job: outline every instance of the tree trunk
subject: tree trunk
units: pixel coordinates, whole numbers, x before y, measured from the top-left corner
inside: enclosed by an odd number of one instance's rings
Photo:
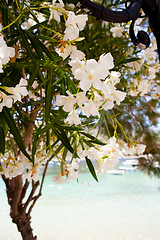
[[[19,232],[20,232],[23,240],[37,240],[37,237],[35,236],[33,236],[33,231],[31,227],[31,220],[30,222],[31,217],[24,213],[24,214],[19,213],[18,216],[11,216],[12,218],[12,222],[16,224]]]
[[[29,203],[31,203],[32,199],[31,197],[27,203],[28,204],[22,202],[25,195],[24,192],[24,188],[23,183],[22,176],[18,176],[14,178],[10,179],[4,177],[6,176],[2,176],[3,179],[6,185],[6,193],[7,191],[8,202],[10,206],[10,215],[12,219],[12,222],[16,224],[19,232],[20,232],[23,240],[35,240],[38,238],[35,236],[33,236],[33,231],[31,227],[31,218],[30,213],[31,212],[27,213],[27,208]],[[33,185],[32,188],[31,193],[33,193],[35,192],[36,186],[34,189]],[[25,193],[29,185],[28,183],[26,186]],[[31,194],[29,195],[32,196]]]

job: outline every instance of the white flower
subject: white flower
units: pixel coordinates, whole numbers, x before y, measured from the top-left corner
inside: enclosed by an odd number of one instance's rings
[[[88,157],[90,160],[95,161],[93,160],[98,160],[102,158],[102,156],[101,152],[93,147],[92,147],[88,150],[84,150],[82,154],[84,157]]]
[[[58,0],[52,0],[52,5],[50,5],[50,10],[51,12],[49,20],[50,22],[53,17],[57,22],[60,22],[60,17],[62,14],[62,12],[65,12],[64,5],[63,1],[61,0],[56,1]],[[59,3],[56,3],[57,2]]]
[[[65,44],[65,48],[64,46],[62,46],[56,49],[56,51],[59,55],[60,56],[64,59],[66,59],[70,54],[71,60],[77,59],[76,58],[81,60],[83,59],[85,55],[82,51],[78,50],[76,46]]]
[[[40,177],[40,173],[41,173],[40,169],[38,165],[33,165],[31,169],[27,169],[29,170],[24,174],[23,175],[23,179],[27,179],[30,183],[32,180],[37,181],[38,181]]]
[[[109,81],[114,85],[120,82],[120,76],[121,74],[120,73],[115,71],[111,71]]]
[[[155,67],[149,67],[149,74],[148,78],[151,79],[152,79],[156,78],[156,74],[157,70]]]
[[[82,105],[86,104],[88,102],[88,98],[86,97],[85,92],[80,92],[76,94],[76,98],[77,104],[80,106],[78,107],[82,107]]]
[[[0,35],[0,73],[4,72],[3,71],[2,66],[3,65],[9,62],[10,60],[10,58],[14,57],[15,53],[15,49],[11,47],[8,47],[5,41],[4,40],[2,35]]]
[[[74,96],[68,91],[67,92],[69,96],[63,96],[65,95],[59,96],[58,96],[56,100],[57,106],[63,106],[63,110],[67,112],[71,112],[73,111],[73,107],[76,102],[76,100]]]
[[[26,96],[28,93],[27,88],[26,90],[27,82],[25,79],[21,78],[20,82],[14,87],[3,87],[4,90],[10,94],[8,95],[4,93],[5,92],[0,91],[0,113],[5,105],[6,107],[11,108],[14,102],[18,101],[16,100],[21,101],[21,96]]]
[[[78,165],[79,159],[73,159],[70,165],[69,163],[67,166],[67,170],[69,171],[67,178],[67,180],[68,182],[71,178],[73,180],[78,179],[79,175],[78,169],[79,167],[79,163]]]
[[[124,27],[121,27],[119,23],[116,23],[114,28],[113,26],[110,30],[112,33],[114,38],[115,37],[121,37],[124,30]]]
[[[80,14],[76,16],[74,12],[70,11],[69,12],[68,17],[66,23],[66,28],[64,32],[65,33],[64,36],[63,40],[65,41],[68,40],[72,41],[78,38],[79,36],[79,31],[82,31],[83,30],[87,20],[88,20],[88,16],[86,15]]]
[[[3,35],[0,35],[0,47],[1,47],[5,45],[6,45],[6,43],[3,38]]]
[[[111,98],[111,94],[117,89],[109,82],[109,83],[104,82],[102,87],[101,91],[104,95],[104,99],[110,99]]]
[[[68,17],[66,23],[66,27],[67,27],[71,25],[71,26],[75,26],[78,27],[79,31],[82,31],[84,28],[86,24],[87,19],[88,21],[88,16],[83,14],[80,14],[76,16],[74,12],[70,11],[69,12]]]
[[[81,122],[79,118],[79,115],[74,111],[73,111],[69,113],[67,118],[66,118],[65,122],[68,122],[70,124],[75,124],[76,125],[81,124]]]
[[[114,67],[114,63],[113,58],[111,54],[112,53],[108,53],[106,54],[102,54],[99,59],[98,63],[103,67],[103,71],[104,70],[106,69],[106,75],[108,75],[108,71],[107,70],[109,70],[113,68]]]
[[[59,176],[56,176],[52,177],[52,182],[53,180],[56,184],[60,184],[64,183],[64,180],[61,174],[61,170],[58,175]]]
[[[142,154],[145,150],[146,149],[146,145],[142,144],[137,144],[136,151],[138,155]]]
[[[126,93],[118,90],[117,90],[113,92],[112,95],[114,99],[117,103],[119,106],[120,102],[121,102],[125,99],[126,95]]]
[[[38,87],[38,82],[35,80],[32,85],[32,88],[35,89]]]
[[[85,61],[81,61],[81,60],[77,58],[69,62],[69,64],[72,68],[72,72],[75,77],[75,75],[76,71],[80,68],[84,69],[81,71],[85,71]]]
[[[74,26],[70,25],[68,26],[67,26],[64,32],[65,34],[63,38],[64,41],[68,41],[66,40],[72,41],[79,37],[79,30],[77,26]]]
[[[12,98],[14,99],[14,102],[18,101],[16,100],[20,101],[22,100],[20,99],[28,94],[27,88],[26,88],[28,83],[27,82],[24,78],[21,78],[19,84],[18,83],[15,87],[9,88],[11,93],[13,94]]]
[[[102,105],[104,106],[102,106],[104,110],[109,110],[113,108],[114,106],[113,102],[109,99],[110,100],[106,100],[106,102]]]
[[[126,155],[133,155],[137,154],[139,155],[143,153],[145,151],[146,145],[142,144],[140,144],[128,145],[126,142],[123,146],[123,153]]]
[[[4,92],[0,91],[0,113],[5,105],[7,108],[11,108],[13,103],[13,100],[12,95],[6,95]]]
[[[152,64],[152,61],[155,61],[157,58],[157,53],[154,51],[157,50],[153,47],[151,47],[147,48],[142,54],[142,58],[143,56],[147,62]]]
[[[101,85],[100,76],[98,74],[99,72],[97,71],[98,67],[98,64],[96,60],[92,59],[89,60],[87,60],[86,65],[85,71],[84,72],[82,68],[77,69],[77,71],[75,73],[75,78],[80,80],[80,85],[81,89],[85,91],[89,90],[89,88],[93,85],[96,89],[98,84]]]
[[[103,153],[104,155],[104,159],[106,155],[106,160],[115,160],[119,158],[121,155],[122,157],[122,154],[119,148],[119,144],[117,143],[117,139],[115,137],[111,137],[108,141],[108,143],[100,148],[100,149]]]
[[[147,79],[143,80],[142,78],[141,81],[138,83],[137,90],[140,94],[140,96],[143,96],[151,90],[152,86],[151,82]]]
[[[92,86],[97,89],[102,90],[103,88],[101,80],[105,79],[108,75],[108,69],[112,68],[113,66],[112,56],[109,54],[105,54],[107,55],[101,55],[99,60],[98,62],[94,59],[87,60],[86,62],[82,61],[73,61],[69,64],[72,66],[72,70],[74,75],[77,80],[80,80],[80,86],[83,91],[85,91],[89,90],[91,86]]]
[[[81,60],[84,59],[85,55],[82,51],[78,50],[76,46],[75,45],[72,49],[70,56],[71,60],[77,59]]]
[[[90,100],[84,105],[86,106],[82,107],[82,109],[85,113],[88,118],[90,115],[98,115],[99,113],[97,108],[95,104],[92,100]]]

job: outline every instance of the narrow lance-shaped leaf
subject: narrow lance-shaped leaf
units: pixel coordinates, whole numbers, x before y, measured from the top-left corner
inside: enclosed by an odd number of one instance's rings
[[[4,154],[5,150],[5,135],[4,130],[0,125],[0,153]]]
[[[39,68],[40,66],[36,64],[34,67],[34,70],[31,76],[28,81],[28,88],[29,90],[32,85],[35,79],[35,78],[37,75],[39,71]]]
[[[20,34],[21,40],[22,38],[22,43],[26,50],[29,57],[31,58],[35,58],[35,55],[32,50],[29,43],[25,33],[25,30],[21,30],[23,29],[19,26],[19,30],[18,28]]]
[[[90,159],[86,157],[85,157],[87,165],[89,169],[89,170],[96,181],[98,182],[98,179],[93,165]]]
[[[32,46],[34,49],[36,53],[40,59],[44,59],[44,57],[40,44],[39,45],[40,42],[33,34],[28,31],[25,31],[26,36],[28,37],[31,42]]]
[[[14,120],[8,108],[4,107],[6,108],[3,108],[3,115],[6,122],[9,128],[12,135],[13,135],[16,142],[18,146],[25,156],[31,161],[32,161],[28,153],[26,152],[23,140],[21,136]]]
[[[65,132],[61,129],[61,130],[54,128],[52,130],[61,142],[65,145],[68,150],[72,153],[74,152],[74,150],[71,146],[67,136]]]
[[[101,145],[105,145],[106,144],[101,141],[97,139],[95,139],[97,138],[85,132],[80,132],[81,134],[89,138],[90,139],[92,139],[88,141],[90,141],[97,144]]]

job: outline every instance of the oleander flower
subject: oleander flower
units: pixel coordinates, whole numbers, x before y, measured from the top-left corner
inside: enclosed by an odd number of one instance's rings
[[[65,44],[65,46],[58,47],[56,50],[56,51],[59,55],[60,56],[64,59],[63,60],[67,58],[70,55],[71,60],[77,59],[76,58],[81,60],[83,59],[85,55],[82,51],[78,50],[76,46]]]
[[[28,93],[27,87],[28,83],[27,80],[26,80],[23,78],[21,78],[19,84],[16,85],[13,90],[14,94],[14,102],[18,101],[16,100],[21,101],[21,98],[27,95]]]
[[[20,101],[22,100],[20,99],[28,94],[27,85],[27,81],[25,79],[21,78],[19,84],[18,84],[14,87],[7,87],[3,86],[2,89],[3,89],[9,94],[7,94],[2,91],[0,91],[0,113],[5,105],[7,108],[11,108],[14,102],[15,103],[16,101]]]
[[[83,108],[82,106],[82,112],[83,110],[88,118],[90,116],[93,115],[95,116],[99,114],[98,109],[95,103],[91,100],[89,100],[84,106]]]
[[[0,35],[0,73],[3,73],[3,65],[4,65],[10,61],[10,58],[14,57],[15,53],[15,49],[11,47],[8,47],[5,41],[4,40],[2,35]],[[0,27],[2,27],[1,25],[0,23]]]
[[[76,99],[77,103],[79,106],[80,107],[81,107],[88,102],[88,98],[86,96],[85,92],[80,92],[76,94]]]
[[[126,96],[126,92],[122,92],[122,91],[117,90],[113,92],[112,95],[114,99],[114,102],[115,100],[118,105],[119,105],[121,101],[122,102],[125,98]]]
[[[110,30],[112,33],[114,38],[115,37],[121,37],[124,30],[124,28],[122,25],[121,27],[119,23],[116,23],[114,28],[113,26]]]
[[[78,114],[77,114],[75,110],[73,110],[73,111],[69,113],[67,119],[66,117],[65,122],[69,123],[71,126],[71,124],[75,124],[76,125],[81,124],[81,121]]]
[[[50,6],[50,15],[49,20],[50,22],[53,17],[59,24],[60,20],[60,16],[64,14],[62,13],[65,12],[64,5],[63,1],[61,0],[52,0],[52,4]]]
[[[64,182],[64,180],[61,174],[61,170],[58,175],[53,177],[52,176],[52,181],[53,181],[57,184],[63,184]]]
[[[67,20],[65,26],[66,24],[66,28],[64,32],[65,33],[63,39],[64,41],[68,40],[72,41],[78,38],[79,36],[79,31],[82,31],[84,28],[86,24],[87,19],[88,21],[88,16],[83,14],[75,15],[75,13],[71,11],[69,11]]]
[[[101,90],[103,89],[103,85],[101,80],[105,80],[109,73],[108,69],[109,70],[114,67],[113,58],[110,53],[106,53],[108,54],[102,54],[100,57],[98,62],[94,59],[90,59],[86,61],[82,60],[81,61],[77,59],[74,60],[69,63],[72,67],[72,71],[74,75],[74,76],[77,80],[81,80],[79,84],[81,89],[86,92],[87,91],[93,86],[95,88],[99,90]]]
[[[63,96],[65,95],[59,96],[58,96],[56,100],[57,106],[63,106],[63,110],[67,112],[71,112],[73,111],[73,107],[76,102],[76,100],[74,96],[68,91],[67,90],[67,94],[70,96]]]

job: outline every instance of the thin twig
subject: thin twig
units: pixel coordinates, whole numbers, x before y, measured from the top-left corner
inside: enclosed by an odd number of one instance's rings
[[[28,211],[28,214],[30,214],[32,210],[32,209],[34,206],[39,197],[42,195],[42,190],[44,182],[44,181],[46,174],[48,166],[48,161],[45,166],[45,168],[43,174],[41,183],[39,193],[36,195],[38,196],[36,196],[32,199],[33,201]]]
[[[35,182],[32,180],[32,190],[25,204],[24,203],[24,207],[25,211],[26,209],[32,200],[35,192],[36,191],[38,186],[39,186],[39,181]]]
[[[26,194],[26,192],[30,183],[27,179],[26,179],[25,183],[23,187],[20,199],[20,202],[21,204]]]

